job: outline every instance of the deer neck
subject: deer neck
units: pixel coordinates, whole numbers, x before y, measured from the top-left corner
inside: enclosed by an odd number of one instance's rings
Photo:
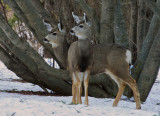
[[[56,57],[59,62],[60,67],[63,69],[67,69],[67,62],[68,62],[66,58],[67,58],[68,51],[69,47],[69,45],[66,39],[62,38],[60,38],[59,45],[55,48],[54,49],[54,53]]]
[[[90,48],[90,43],[88,39],[84,39],[86,40],[78,40],[78,46],[79,52],[82,56],[83,53],[83,55],[87,55],[90,54],[91,49]]]

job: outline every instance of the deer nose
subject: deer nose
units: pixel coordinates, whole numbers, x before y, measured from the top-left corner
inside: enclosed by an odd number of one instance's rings
[[[74,33],[74,31],[72,30],[70,30],[70,33]]]
[[[42,40],[47,43],[50,42],[45,38]]]
[[[74,35],[74,31],[72,30],[70,30],[70,34],[73,35]]]

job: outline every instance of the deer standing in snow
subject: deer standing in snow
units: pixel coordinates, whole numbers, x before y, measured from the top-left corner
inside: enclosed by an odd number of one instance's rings
[[[85,104],[88,105],[88,87],[89,77],[90,73],[92,75],[101,73],[105,73],[109,75],[118,85],[119,88],[118,93],[113,103],[113,106],[117,106],[118,103],[124,91],[126,84],[128,84],[132,90],[133,92],[136,103],[136,108],[139,109],[141,108],[139,91],[138,90],[136,82],[130,75],[129,72],[129,63],[131,63],[131,52],[127,49],[123,47],[116,44],[90,44],[91,30],[91,24],[87,19],[87,18],[84,12],[84,19],[85,20],[81,21],[78,16],[73,13],[72,12],[73,17],[75,20],[77,24],[77,26],[73,27],[70,32],[71,34],[77,36],[79,40],[73,43],[72,43],[68,51],[68,60],[69,70],[72,76],[72,93],[73,97],[72,99],[72,103],[82,103],[81,98],[81,84],[83,80],[84,82],[85,94]],[[77,96],[77,101],[76,99]]]

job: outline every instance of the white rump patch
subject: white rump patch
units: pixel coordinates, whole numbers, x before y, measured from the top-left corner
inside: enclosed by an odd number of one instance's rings
[[[131,53],[128,49],[126,52],[126,59],[127,63],[131,63],[132,57]]]

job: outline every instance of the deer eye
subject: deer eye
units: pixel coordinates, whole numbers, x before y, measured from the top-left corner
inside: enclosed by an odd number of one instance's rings
[[[54,33],[51,34],[55,36],[58,34],[54,32]]]
[[[83,28],[83,25],[79,25],[80,28]]]

